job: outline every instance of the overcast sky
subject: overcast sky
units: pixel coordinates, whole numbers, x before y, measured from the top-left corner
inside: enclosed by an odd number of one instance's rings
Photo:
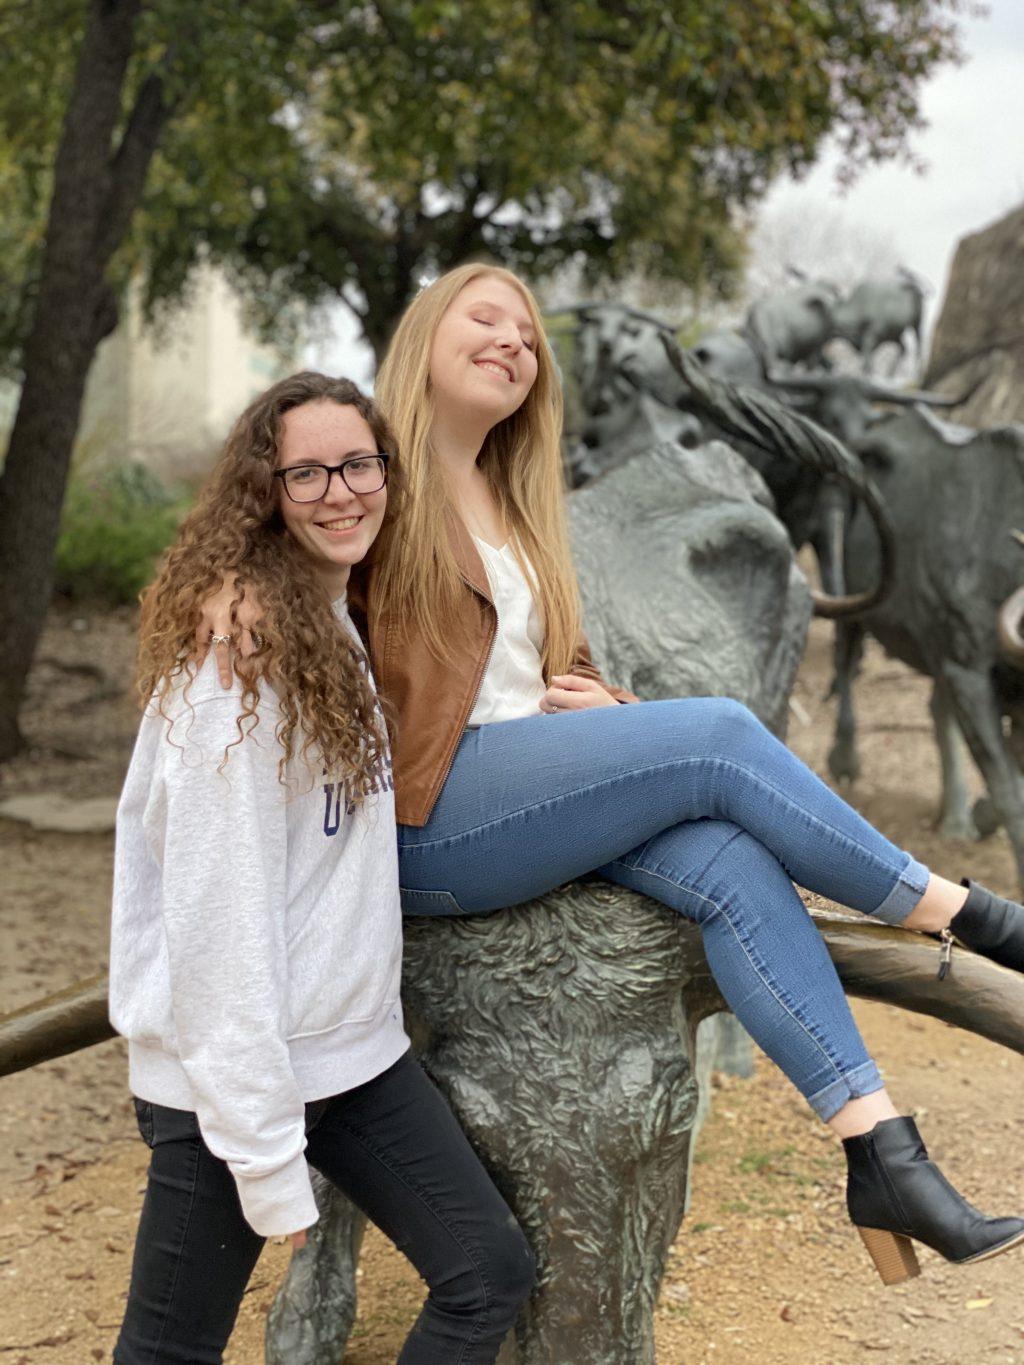
[[[879,248],[878,256],[900,261],[921,275],[935,290],[927,322],[932,323],[958,239],[998,218],[1024,200],[1024,0],[990,0],[988,17],[962,20],[967,60],[962,66],[945,68],[922,90],[922,109],[929,126],[912,138],[913,151],[927,164],[923,174],[897,163],[867,170],[849,190],[835,185],[835,158],[827,153],[812,174],[799,183],[783,181],[769,194],[763,209],[766,224],[827,221],[833,234],[845,231]],[[310,349],[308,362],[367,383],[373,369],[367,349],[356,340],[357,330],[346,309],[339,308],[333,322],[335,335]]]
[[[896,257],[924,277],[941,297],[957,239],[993,221],[1024,200],[1024,0],[991,0],[988,18],[962,21],[968,59],[962,66],[944,68],[922,91],[922,110],[929,126],[911,140],[914,152],[927,163],[923,176],[906,166],[891,163],[868,170],[847,192],[835,187],[835,158],[827,155],[809,177],[799,183],[782,182],[767,196],[764,213],[811,217],[817,210],[842,215],[852,229],[891,239]]]

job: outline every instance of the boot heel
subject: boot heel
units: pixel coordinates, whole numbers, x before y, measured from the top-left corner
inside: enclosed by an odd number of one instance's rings
[[[913,1244],[909,1237],[878,1229],[858,1227],[858,1231],[884,1284],[894,1285],[919,1275],[920,1270]]]

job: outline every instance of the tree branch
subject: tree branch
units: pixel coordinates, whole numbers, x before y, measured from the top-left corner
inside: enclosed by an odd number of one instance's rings
[[[139,201],[152,158],[164,128],[174,109],[165,97],[165,74],[173,62],[173,52],[169,50],[161,63],[163,70],[150,73],[143,82],[111,166],[111,184],[97,248],[102,260],[108,261],[123,239]]]

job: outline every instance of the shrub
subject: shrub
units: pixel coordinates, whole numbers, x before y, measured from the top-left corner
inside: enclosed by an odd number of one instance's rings
[[[153,575],[157,560],[174,536],[188,505],[184,495],[167,489],[148,469],[136,463],[116,466],[99,475],[73,474],[67,493],[56,554],[55,591],[71,599],[114,605],[132,603]]]

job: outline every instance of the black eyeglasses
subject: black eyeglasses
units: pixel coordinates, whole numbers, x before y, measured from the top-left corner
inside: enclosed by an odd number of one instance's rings
[[[274,476],[283,480],[285,490],[291,500],[300,503],[316,502],[327,495],[332,474],[338,473],[349,490],[358,495],[374,493],[381,490],[386,484],[389,455],[385,453],[358,455],[333,466],[318,464],[297,465],[274,471]]]

